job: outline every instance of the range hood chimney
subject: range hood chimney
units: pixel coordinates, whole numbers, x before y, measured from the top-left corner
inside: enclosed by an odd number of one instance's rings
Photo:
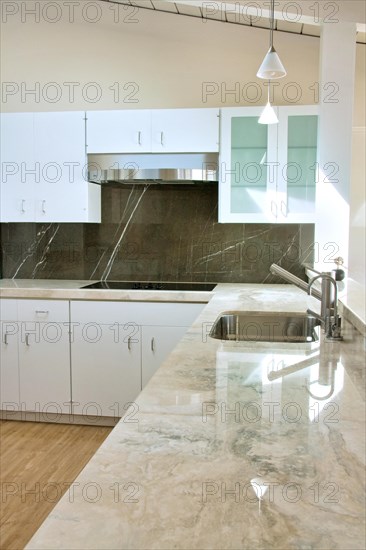
[[[156,154],[88,154],[88,181],[103,185],[113,185],[117,186],[125,184],[147,183],[166,184],[218,182],[218,153],[202,153]]]

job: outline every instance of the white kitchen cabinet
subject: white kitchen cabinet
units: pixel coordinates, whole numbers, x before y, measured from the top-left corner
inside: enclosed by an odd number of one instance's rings
[[[86,175],[85,112],[52,112],[48,113],[18,113],[1,115],[2,145],[1,222],[101,222],[101,191],[99,186],[88,182]],[[9,176],[14,164],[14,173]]]
[[[118,153],[122,152],[133,153],[151,151],[151,111],[147,110],[119,110],[117,111],[91,111],[87,112],[87,150],[88,154],[97,153]]]
[[[20,412],[36,412],[41,414],[56,413],[71,413],[69,317],[69,301],[35,300],[7,300],[3,299],[1,305],[1,410]]]
[[[189,327],[173,326],[142,326],[142,387],[143,389],[150,379],[163,362],[168,356],[183,337]]]
[[[108,153],[176,153],[219,152],[219,109],[162,109],[158,110],[92,111],[87,113],[87,154]]]
[[[308,106],[280,107],[276,109],[280,124],[262,125],[257,122],[263,108],[251,107],[223,109],[221,113],[220,154],[219,221],[223,223],[315,223],[315,192],[317,137],[317,120],[318,106]]]
[[[100,187],[86,181],[85,112],[52,112],[50,113],[35,113],[35,157],[41,168],[40,182],[36,187],[36,222],[79,222],[100,221]]]
[[[204,304],[194,303],[150,303],[144,305],[144,311],[139,320],[142,322],[142,387],[143,389],[156,371],[183,337],[185,333],[202,311]]]
[[[102,416],[117,417],[123,416],[128,403],[133,401],[162,362],[172,350],[202,310],[205,304],[172,303],[120,302],[105,301],[101,302],[71,301],[71,324],[73,333],[71,351],[72,389],[73,412],[84,417]]]
[[[20,398],[19,393],[19,370],[18,347],[18,338],[19,328],[17,320],[17,300],[0,300],[1,325],[0,374],[0,410],[17,411],[19,407]]]
[[[1,184],[0,188],[1,196],[1,222],[15,221],[24,222],[33,222],[35,218],[35,205],[34,201],[36,178],[35,171],[34,134],[34,118],[33,113],[7,113],[1,115],[0,121],[1,139]]]
[[[19,338],[19,363],[20,401],[22,410],[39,412],[44,414],[51,413],[71,413],[70,358],[69,321],[69,306],[67,301],[37,300],[18,300]]]
[[[71,353],[72,375],[72,390],[73,412],[86,418],[105,416],[118,418],[124,415],[128,402],[133,402],[141,390],[141,332],[139,327],[124,310],[124,303],[92,302],[75,302],[71,301],[71,318],[73,330]]]
[[[157,153],[174,153],[185,152],[189,153],[210,152],[219,152],[219,109],[185,109],[165,110],[152,110],[152,152]]]

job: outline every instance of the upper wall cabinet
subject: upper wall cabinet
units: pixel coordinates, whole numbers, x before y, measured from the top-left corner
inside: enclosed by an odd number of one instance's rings
[[[87,113],[87,153],[93,154],[100,153],[180,153],[219,152],[219,109],[170,109],[172,110],[94,111]]]
[[[219,221],[225,223],[315,223],[315,191],[316,171],[318,110],[317,106],[301,106],[297,107],[280,107],[276,109],[280,124],[262,125],[257,122],[263,108],[252,107],[223,109],[221,116],[220,158]]]
[[[130,110],[124,111],[99,111],[87,112],[87,153],[116,153],[125,152],[134,153],[143,152],[151,148],[151,116],[150,111],[142,110],[138,111]]]
[[[152,152],[169,153],[173,153],[219,152],[219,109],[178,109],[176,110],[156,110],[152,111]]]
[[[101,214],[100,187],[86,181],[83,174],[86,170],[85,135],[85,112],[51,112],[49,113],[10,113],[1,115],[1,161],[2,165],[1,192],[1,222],[100,222]]]

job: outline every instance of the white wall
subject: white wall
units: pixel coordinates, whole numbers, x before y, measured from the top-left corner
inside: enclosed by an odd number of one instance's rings
[[[75,21],[71,24],[68,11],[63,6],[62,19],[53,24],[46,21],[47,12],[35,23],[35,16],[23,14],[24,24],[20,12],[10,17],[2,26],[2,80],[14,84],[14,95],[3,96],[3,111],[85,109],[198,107],[203,106],[264,105],[266,89],[262,81],[256,78],[256,72],[268,48],[268,30],[145,10],[133,11],[120,5],[120,23],[113,23],[115,13],[107,3],[99,2],[101,20],[94,24],[86,21],[84,16],[95,17],[92,11],[83,15],[81,9],[75,9]],[[275,104],[286,104],[289,96],[303,104],[315,103],[316,92],[310,88],[318,79],[319,38],[277,32],[275,36],[275,45],[290,75],[276,86]],[[100,100],[94,103],[83,98],[81,89],[92,82],[96,82],[102,93]],[[37,101],[29,94],[21,97],[20,88],[33,88],[38,81],[41,91]],[[66,82],[81,83],[75,90],[75,102],[70,102]],[[213,83],[211,87],[215,92],[202,101],[202,88],[205,82]],[[46,85],[54,81],[62,96],[58,102],[49,102],[57,88]],[[114,102],[114,94],[110,87],[119,82],[121,97],[119,102]],[[128,102],[128,94],[139,88],[134,98],[136,103]],[[224,92],[236,87],[237,95]],[[88,86],[83,90],[92,94],[95,90]],[[129,82],[137,83],[123,90],[123,86]],[[47,18],[53,17],[50,10]],[[61,8],[65,2],[59,1]]]
[[[366,250],[366,188],[365,184],[366,164],[365,154],[366,148],[366,127],[353,128],[353,146],[351,187],[350,206],[349,248],[349,276],[365,287],[366,279],[365,250]]]

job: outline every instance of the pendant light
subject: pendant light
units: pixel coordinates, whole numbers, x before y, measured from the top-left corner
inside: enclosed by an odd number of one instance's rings
[[[263,124],[276,124],[279,122],[276,114],[274,109],[273,108],[270,103],[270,80],[268,83],[268,96],[267,103],[258,121],[258,123]]]
[[[271,0],[270,23],[270,47],[257,73],[257,77],[263,79],[276,79],[283,78],[287,73],[273,45],[274,17],[274,0]]]

